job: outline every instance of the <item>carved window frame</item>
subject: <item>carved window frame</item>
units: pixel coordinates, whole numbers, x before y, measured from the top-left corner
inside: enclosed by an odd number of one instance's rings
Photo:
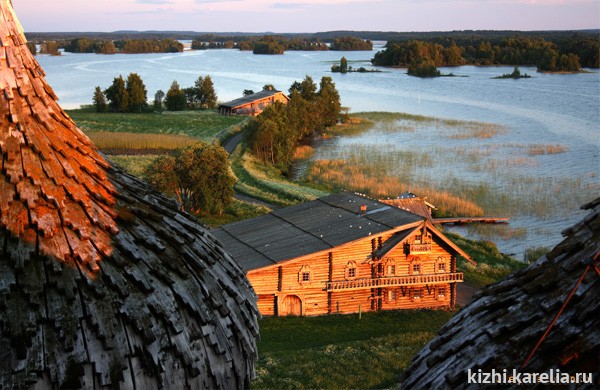
[[[346,280],[353,280],[357,278],[358,278],[358,269],[356,261],[349,261],[346,266],[345,270],[344,271],[344,276]]]
[[[438,286],[436,291],[437,299],[440,300],[444,300],[446,297],[447,291],[447,287],[445,286]]]
[[[310,284],[312,281],[312,274],[310,268],[310,266],[306,265],[302,266],[298,274],[298,280],[300,284]]]
[[[411,300],[414,301],[420,301],[423,297],[423,292],[421,287],[413,287],[411,291]]]
[[[412,258],[409,264],[409,274],[412,275],[418,275],[423,274],[423,263],[420,258],[420,257],[417,256]],[[418,271],[416,273],[415,271],[415,267],[418,267]]]
[[[440,273],[446,273],[448,269],[448,262],[443,256],[439,256],[436,261],[435,266],[435,272]]]

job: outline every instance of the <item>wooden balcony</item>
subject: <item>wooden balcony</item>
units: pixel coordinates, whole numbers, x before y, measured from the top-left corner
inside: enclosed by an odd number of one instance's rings
[[[354,290],[391,287],[400,286],[425,285],[441,284],[450,283],[463,282],[464,278],[461,272],[454,273],[424,274],[392,277],[373,278],[338,281],[326,282],[326,291],[350,290]]]

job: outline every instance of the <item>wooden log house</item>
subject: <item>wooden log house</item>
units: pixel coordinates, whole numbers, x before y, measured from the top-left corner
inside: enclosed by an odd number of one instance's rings
[[[561,389],[599,389],[600,383],[600,197],[581,207],[590,213],[578,223],[562,232],[564,240],[534,263],[498,282],[482,289],[474,300],[439,330],[438,336],[429,342],[412,360],[399,387],[403,389],[459,389],[488,388],[485,384],[474,384],[471,380],[481,380],[482,376],[469,378],[469,373],[496,373],[496,388]],[[512,377],[513,383],[497,384]],[[487,383],[494,383],[491,374]],[[570,383],[571,379],[580,383]]]
[[[280,102],[286,105],[289,101],[289,98],[283,92],[275,90],[262,90],[262,91],[236,99],[232,101],[220,104],[218,108],[219,113],[223,115],[232,115],[255,116],[259,115],[266,107],[276,102]]]
[[[8,0],[0,1],[0,389],[56,389],[60,388],[111,389],[247,389],[253,377],[258,333],[256,298],[242,270],[207,231],[191,216],[179,210],[178,204],[153,190],[150,186],[117,168],[104,158],[89,139],[60,107],[43,71],[27,47],[24,35]]]
[[[463,274],[455,268],[458,254],[472,261],[468,255],[454,244],[423,217],[362,196],[346,193],[339,193],[312,201],[272,212],[264,216],[223,226],[212,232],[242,266],[258,297],[258,309],[265,316],[312,315],[412,308],[432,308],[453,307],[456,302],[456,285],[463,281]]]

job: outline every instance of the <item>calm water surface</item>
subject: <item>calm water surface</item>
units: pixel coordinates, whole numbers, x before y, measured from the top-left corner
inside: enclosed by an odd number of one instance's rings
[[[527,229],[527,234],[522,237],[498,241],[501,250],[521,256],[525,248],[542,245],[551,247],[561,240],[560,231],[577,221],[584,215],[574,203],[600,195],[600,75],[596,72],[571,75],[538,74],[534,68],[521,67],[521,72],[529,74],[533,78],[516,80],[495,80],[491,78],[512,71],[511,67],[475,67],[441,68],[442,72],[464,77],[421,79],[408,76],[403,69],[385,69],[380,73],[333,74],[329,71],[332,64],[345,55],[351,65],[369,67],[374,52],[289,52],[279,56],[260,56],[234,50],[189,51],[185,53],[124,55],[66,54],[59,57],[37,56],[64,108],[71,108],[90,103],[95,86],[108,87],[117,74],[138,73],[147,85],[149,100],[159,88],[166,92],[174,79],[183,87],[192,86],[197,77],[210,74],[220,101],[226,101],[239,97],[244,89],[260,90],[266,83],[286,91],[293,82],[310,74],[317,83],[323,75],[332,77],[341,95],[342,104],[354,112],[365,111],[403,112],[452,119],[488,122],[504,126],[509,130],[488,140],[477,139],[453,140],[442,139],[434,132],[421,134],[372,130],[358,137],[344,137],[322,142],[317,151],[316,158],[329,158],[356,144],[391,145],[431,153],[441,147],[460,147],[466,150],[487,150],[488,158],[505,165],[506,175],[463,167],[449,166],[443,162],[434,165],[425,173],[440,184],[455,177],[474,184],[483,183],[505,189],[509,175],[537,179],[539,191],[561,192],[561,185],[570,186],[575,183],[582,188],[581,197],[559,206],[548,200],[549,213],[542,217],[519,212],[514,215],[510,226]],[[525,164],[509,165],[509,161],[523,154],[523,144],[564,145],[568,151],[561,154],[531,158]],[[510,196],[518,197],[531,196],[531,191],[515,190]],[[558,194],[549,193],[545,199],[559,198]],[[539,202],[544,197],[532,197],[532,202]],[[547,186],[538,184],[544,180],[552,183]]]

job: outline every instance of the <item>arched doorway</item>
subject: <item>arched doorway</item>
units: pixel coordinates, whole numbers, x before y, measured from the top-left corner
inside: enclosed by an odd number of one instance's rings
[[[302,316],[302,301],[298,296],[294,295],[287,295],[283,300],[280,307],[279,315],[284,316],[290,316],[288,315],[297,316]]]

